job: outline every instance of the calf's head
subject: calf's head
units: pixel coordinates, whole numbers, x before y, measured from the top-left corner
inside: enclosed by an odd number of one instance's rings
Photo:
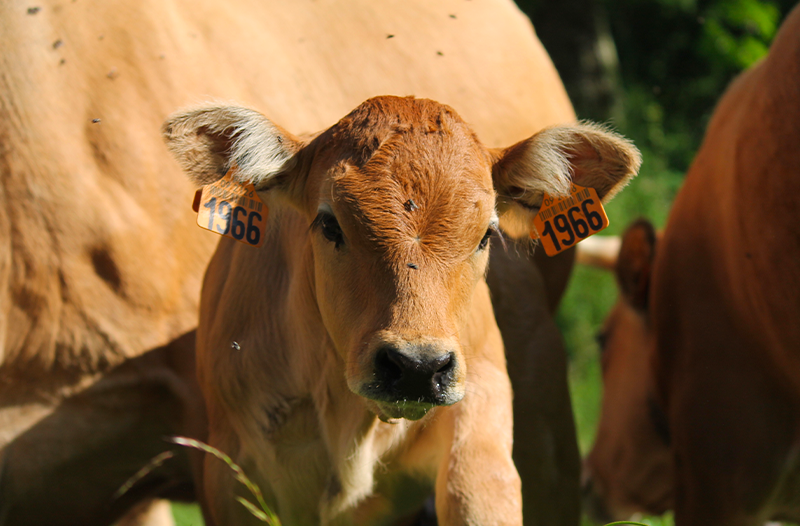
[[[252,184],[272,208],[273,218],[284,207],[302,215],[309,227],[305,238],[295,242],[309,244],[309,259],[301,264],[313,265],[313,291],[322,324],[343,363],[348,388],[371,401],[374,411],[381,417],[419,419],[433,406],[454,404],[463,397],[468,358],[481,352],[467,336],[474,297],[486,272],[490,235],[499,228],[513,236],[525,236],[545,192],[555,195],[567,193],[572,179],[582,185],[595,187],[601,197],[613,195],[638,170],[639,154],[625,139],[591,125],[575,125],[551,128],[506,149],[485,148],[466,124],[451,108],[430,100],[386,96],[369,99],[328,130],[307,138],[294,137],[253,110],[224,106],[205,107],[176,114],[162,128],[169,147],[197,185],[211,184],[235,165],[234,179]],[[278,223],[269,236],[280,236]],[[263,256],[270,257],[270,237]]]
[[[584,463],[583,475],[584,509],[598,521],[624,520],[636,513],[660,514],[672,508],[672,462],[669,430],[666,417],[656,398],[654,369],[654,338],[650,321],[649,300],[650,281],[656,246],[656,235],[651,223],[639,219],[629,227],[624,235],[614,269],[620,291],[620,298],[606,319],[600,335],[601,354],[604,388],[599,426],[593,447]]]

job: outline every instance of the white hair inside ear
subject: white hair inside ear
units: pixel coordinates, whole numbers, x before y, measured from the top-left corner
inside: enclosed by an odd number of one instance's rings
[[[252,183],[258,189],[266,188],[277,175],[291,169],[296,154],[302,147],[301,142],[256,111],[237,106],[208,105],[173,114],[162,126],[162,133],[167,146],[190,177],[198,186],[207,185],[221,178],[233,165],[237,168],[234,180]]]
[[[506,149],[494,151],[496,161],[493,172],[494,182],[498,197],[501,227],[510,237],[521,238],[529,234],[532,222],[538,212],[545,194],[556,197],[567,196],[573,182],[578,185],[595,189],[603,202],[607,202],[637,173],[641,162],[640,154],[630,141],[596,124],[580,123],[548,128]]]

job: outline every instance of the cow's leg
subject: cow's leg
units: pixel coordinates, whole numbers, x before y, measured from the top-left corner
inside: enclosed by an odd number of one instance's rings
[[[436,481],[436,511],[439,525],[446,526],[485,524],[522,526],[521,483],[511,457],[512,433],[511,387],[505,369],[483,361],[470,362],[465,398],[461,402],[443,410],[437,417],[437,425],[441,424],[442,433],[450,433],[450,448],[439,469]]]
[[[0,469],[0,525],[53,526],[105,526],[113,523],[139,502],[158,496],[178,498],[193,497],[193,476],[185,450],[165,441],[169,435],[202,433],[204,419],[203,412],[193,380],[193,364],[181,364],[168,348],[161,348],[129,361],[102,376],[89,387],[49,407],[8,443],[3,450]],[[175,458],[167,459],[119,497],[114,493],[152,459],[167,450],[175,450]],[[31,403],[31,407],[43,405]]]
[[[580,456],[578,450],[570,398],[567,385],[566,358],[560,334],[551,318],[539,325],[527,347],[522,345],[509,356],[509,372],[514,389],[514,459],[523,481],[523,495],[525,523],[529,526],[576,526],[580,520]]]
[[[739,390],[732,384],[722,392],[712,392],[707,388],[693,392],[693,405],[675,427],[676,481],[675,526],[701,526],[712,524],[723,526],[760,526],[767,519],[762,510],[769,504],[777,504],[781,500],[780,481],[789,464],[794,430],[793,414],[789,407],[751,391],[745,384],[749,380],[739,375]]]
[[[524,519],[527,526],[576,526],[580,519],[580,460],[567,381],[567,364],[562,339],[549,311],[555,301],[545,302],[545,294],[562,291],[561,278],[554,287],[546,287],[541,275],[522,247],[519,251],[513,245],[505,252],[499,243],[494,243],[488,281],[498,325],[502,334],[508,362],[508,370],[514,391],[514,459],[522,481]]]

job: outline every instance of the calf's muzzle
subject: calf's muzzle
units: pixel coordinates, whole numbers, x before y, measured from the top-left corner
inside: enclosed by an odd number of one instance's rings
[[[374,366],[383,397],[386,401],[402,403],[407,402],[435,405],[451,404],[450,388],[457,365],[456,354],[451,351],[444,351],[428,346],[410,346],[403,348],[392,345],[382,347],[376,352]]]

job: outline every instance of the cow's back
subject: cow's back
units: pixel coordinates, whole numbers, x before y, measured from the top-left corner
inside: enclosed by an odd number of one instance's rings
[[[730,87],[716,109],[703,145],[674,204],[658,253],[654,275],[654,312],[661,349],[670,349],[692,340],[695,335],[724,332],[721,340],[737,341],[737,334],[750,340],[752,345],[763,350],[764,357],[796,392],[800,393],[800,327],[796,322],[800,307],[796,297],[800,287],[800,228],[796,220],[796,197],[800,191],[800,157],[797,153],[800,128],[800,10],[795,9],[783,26],[766,59],[740,76]],[[712,331],[705,325],[709,318],[726,318],[729,327]],[[710,296],[725,309],[724,316],[716,317],[710,305],[702,305]],[[695,317],[686,315],[686,307],[698,313]],[[671,356],[662,356],[666,366],[671,363]]]

